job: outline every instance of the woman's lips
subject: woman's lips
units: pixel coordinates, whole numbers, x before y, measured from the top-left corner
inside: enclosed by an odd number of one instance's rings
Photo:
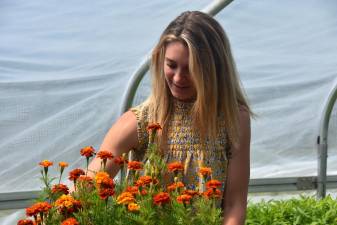
[[[181,86],[173,83],[173,85],[177,88],[182,89],[186,89],[190,87],[186,86]]]

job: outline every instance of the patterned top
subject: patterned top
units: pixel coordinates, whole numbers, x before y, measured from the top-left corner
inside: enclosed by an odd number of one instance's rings
[[[216,179],[222,182],[222,192],[224,189],[227,173],[227,166],[228,162],[227,157],[227,153],[229,148],[223,120],[220,120],[220,131],[217,139],[215,143],[206,142],[205,148],[203,148],[198,136],[192,129],[192,124],[191,109],[194,103],[188,103],[176,100],[174,100],[174,108],[172,118],[169,122],[168,129],[168,137],[167,139],[168,151],[165,155],[165,161],[168,163],[176,161],[184,163],[185,168],[183,182],[188,188],[195,189],[199,183],[198,171],[200,166],[212,167],[212,179]],[[139,145],[135,152],[135,158],[138,160],[142,160],[146,150],[149,136],[146,129],[149,121],[148,108],[146,105],[142,104],[130,109],[136,115],[137,121],[137,126]]]

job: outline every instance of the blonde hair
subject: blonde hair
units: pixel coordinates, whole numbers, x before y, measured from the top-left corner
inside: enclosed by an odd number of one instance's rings
[[[152,92],[148,100],[150,116],[153,122],[158,122],[164,127],[163,134],[165,137],[165,127],[167,127],[172,108],[173,101],[173,97],[166,82],[163,68],[166,48],[169,43],[177,41],[181,42],[188,48],[189,54],[189,70],[196,88],[197,96],[192,108],[193,130],[198,131],[202,140],[215,140],[219,131],[218,123],[217,122],[220,117],[224,119],[226,130],[230,143],[237,143],[239,136],[239,112],[241,108],[252,114],[242,89],[240,83],[234,60],[231,51],[229,41],[222,27],[216,20],[204,13],[196,11],[188,11],[181,14],[169,24],[162,34],[158,43],[155,47],[152,53],[151,69],[152,77]]]

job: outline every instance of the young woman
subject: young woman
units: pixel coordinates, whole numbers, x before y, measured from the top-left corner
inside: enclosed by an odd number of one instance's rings
[[[244,224],[250,168],[250,117],[252,113],[243,94],[226,34],[219,23],[214,19],[206,14],[196,11],[183,13],[170,23],[161,36],[159,41],[153,51],[151,67],[152,77],[152,92],[150,96],[145,102],[123,114],[108,132],[100,148],[102,150],[110,150],[115,157],[134,149],[135,158],[142,160],[147,147],[148,137],[146,128],[149,123],[156,122],[160,123],[163,129],[158,143],[167,162],[179,161],[185,164],[184,181],[192,187],[196,187],[198,180],[198,168],[205,166],[211,167],[213,171],[213,178],[222,182],[223,198],[224,224]],[[99,171],[101,163],[99,158],[95,158],[89,166],[90,171]],[[111,163],[107,167],[112,177],[116,175],[119,168]]]

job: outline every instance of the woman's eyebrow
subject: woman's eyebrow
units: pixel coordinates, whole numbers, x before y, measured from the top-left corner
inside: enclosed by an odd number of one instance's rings
[[[169,58],[165,57],[165,60],[170,61],[168,62],[177,63],[175,61]]]

